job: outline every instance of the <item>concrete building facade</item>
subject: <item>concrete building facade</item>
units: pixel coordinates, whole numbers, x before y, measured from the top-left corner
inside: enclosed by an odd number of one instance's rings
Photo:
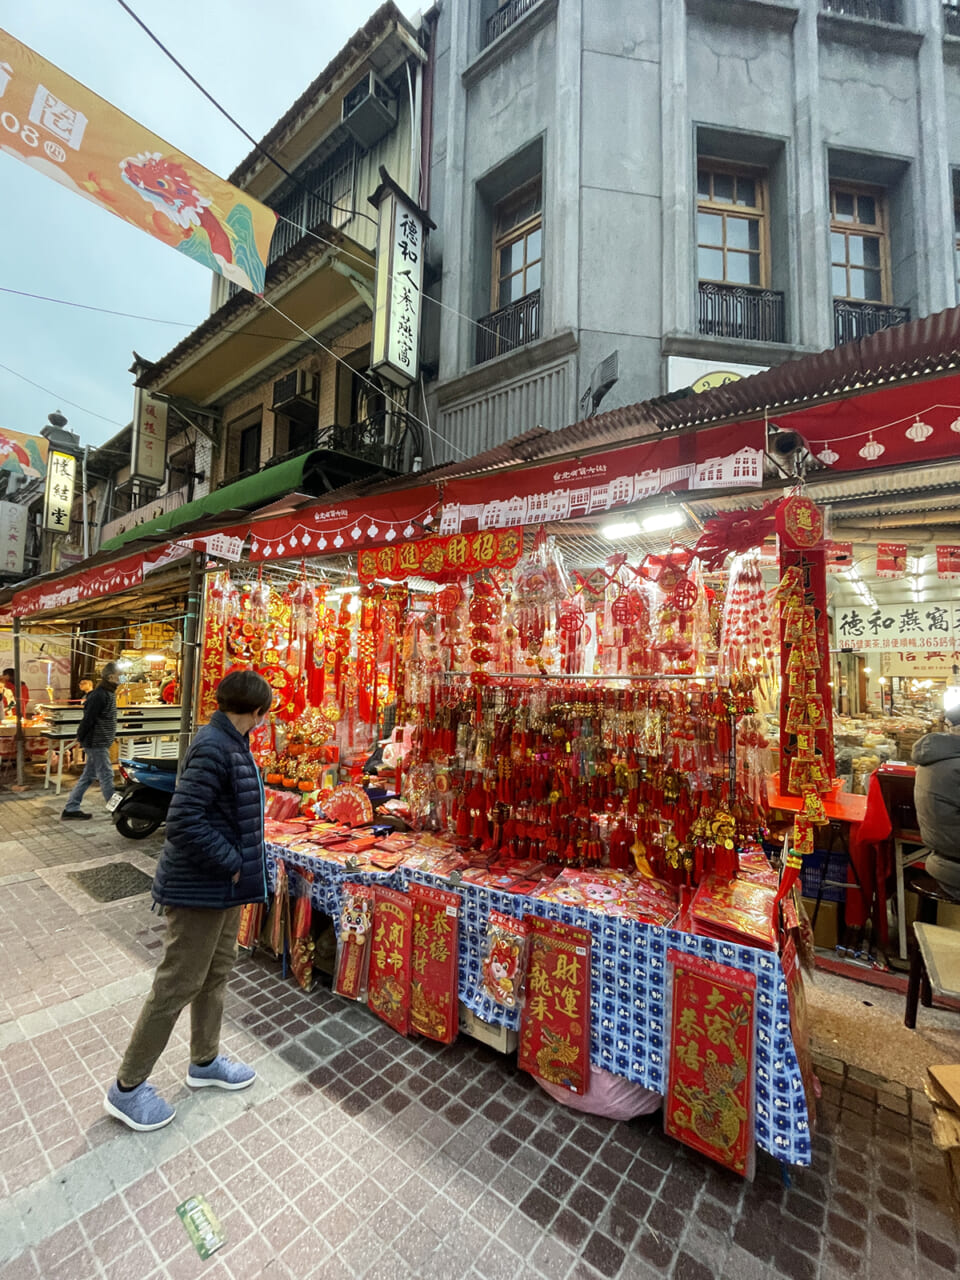
[[[602,394],[604,410],[650,398],[696,381],[690,371],[762,368],[952,306],[958,302],[956,255],[960,131],[950,125],[960,113],[960,11],[938,0],[509,0],[445,0],[437,9],[428,208],[439,229],[428,241],[438,300],[426,349],[437,375],[430,389],[438,461],[478,452],[537,425],[555,429],[588,414]]]

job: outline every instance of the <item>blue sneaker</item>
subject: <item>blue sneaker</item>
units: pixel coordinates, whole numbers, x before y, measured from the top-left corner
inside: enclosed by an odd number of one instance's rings
[[[223,1055],[218,1055],[211,1063],[202,1067],[195,1064],[190,1064],[186,1078],[186,1084],[191,1088],[214,1087],[229,1090],[240,1090],[251,1086],[257,1076],[255,1070],[248,1065],[230,1060]]]
[[[151,1131],[164,1127],[174,1119],[175,1109],[160,1096],[151,1084],[144,1082],[129,1092],[121,1091],[115,1080],[104,1098],[104,1110],[134,1130],[141,1132]]]

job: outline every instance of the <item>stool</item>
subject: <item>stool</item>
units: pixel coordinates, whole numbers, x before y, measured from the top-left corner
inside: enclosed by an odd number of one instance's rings
[[[913,871],[906,880],[906,887],[918,894],[919,904],[914,936],[910,946],[910,961],[904,1025],[911,1029],[915,1029],[918,1003],[928,1008],[932,1006],[932,994],[929,969],[919,938],[932,926],[937,934],[954,932],[935,928],[938,902],[956,903],[957,899],[948,893],[926,871]]]

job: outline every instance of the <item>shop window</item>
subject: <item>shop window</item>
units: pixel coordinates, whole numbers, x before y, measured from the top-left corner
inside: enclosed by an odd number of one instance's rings
[[[851,301],[886,303],[890,301],[889,276],[889,252],[885,195],[880,189],[859,187],[843,184],[832,184],[830,190],[831,272],[833,298]]]
[[[697,241],[698,276],[701,281],[746,286],[765,287],[768,280],[768,240],[766,180],[762,172],[701,162],[698,168]]]

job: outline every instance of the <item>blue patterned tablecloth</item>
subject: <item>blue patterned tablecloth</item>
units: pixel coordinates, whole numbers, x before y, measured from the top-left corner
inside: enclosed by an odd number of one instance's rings
[[[282,856],[292,876],[299,866],[314,872],[313,905],[338,921],[342,882],[381,883],[404,889],[412,882],[456,890],[461,896],[459,959],[459,999],[477,1016],[490,1023],[518,1029],[519,1011],[509,1012],[484,994],[480,980],[481,955],[491,909],[520,918],[529,913],[589,929],[592,935],[592,1015],[591,1060],[596,1065],[660,1093],[665,1089],[669,1041],[667,949],[672,948],[746,970],[756,975],[756,1144],[783,1162],[808,1166],[811,1160],[810,1135],[803,1084],[791,1034],[786,984],[779,959],[774,953],[463,883],[452,887],[447,879],[402,867],[393,872],[349,873],[341,865],[274,846],[267,846],[273,879],[273,857]]]

